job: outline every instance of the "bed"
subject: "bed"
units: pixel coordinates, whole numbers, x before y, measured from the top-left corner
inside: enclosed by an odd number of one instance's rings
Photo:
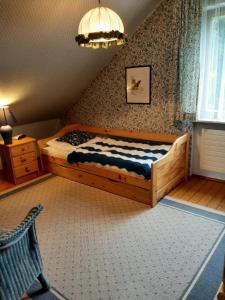
[[[187,180],[188,174],[188,161],[189,135],[185,134],[181,136],[150,133],[141,133],[121,130],[97,128],[79,124],[73,124],[66,126],[54,135],[46,139],[40,140],[38,142],[44,169],[49,172],[63,177],[119,195],[147,204],[153,207],[157,202],[160,199],[183,180]],[[60,139],[68,132],[78,131],[87,133],[94,136],[83,143],[76,145],[72,145]]]

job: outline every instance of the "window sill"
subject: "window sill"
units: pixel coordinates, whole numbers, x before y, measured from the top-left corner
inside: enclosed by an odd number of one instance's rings
[[[224,122],[220,121],[205,120],[195,120],[197,121],[193,121],[193,123],[197,123],[200,124],[198,123],[209,124],[220,124],[225,125],[225,120]]]

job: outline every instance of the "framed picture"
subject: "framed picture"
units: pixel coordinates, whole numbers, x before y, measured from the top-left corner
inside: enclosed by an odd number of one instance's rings
[[[127,67],[125,68],[126,74],[126,102],[129,104],[150,104],[151,102],[151,66],[135,66],[133,67]]]

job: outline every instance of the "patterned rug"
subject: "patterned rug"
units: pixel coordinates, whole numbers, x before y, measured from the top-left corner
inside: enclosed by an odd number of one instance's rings
[[[167,300],[184,299],[213,300],[222,278],[223,259],[225,250],[224,230],[225,226],[225,216],[166,199],[162,200],[153,210],[146,205],[58,177],[52,177],[46,180],[8,195],[0,198],[0,226],[8,229],[17,225],[31,207],[41,202],[46,208],[37,220],[37,231],[45,268],[45,272],[52,286],[68,299],[73,300],[113,300],[117,299],[144,300]]]

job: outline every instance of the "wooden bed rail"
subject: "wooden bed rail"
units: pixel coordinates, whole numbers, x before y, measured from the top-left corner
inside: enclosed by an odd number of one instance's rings
[[[188,176],[189,147],[189,134],[185,134],[177,139],[173,144],[170,150],[167,154],[157,161],[152,164],[151,169],[152,191],[152,205],[154,206],[158,200],[168,193],[169,191],[183,180],[187,180]]]
[[[106,129],[93,127],[85,125],[77,124],[72,124],[64,127],[60,130],[54,135],[48,138],[44,139],[38,141],[40,147],[45,147],[47,142],[52,139],[59,137],[71,131],[76,130],[92,132],[93,133],[107,135],[112,136],[125,137],[137,139],[142,140],[156,141],[160,142],[173,143],[179,137],[176,135],[160,134],[154,133],[142,132],[130,131],[114,129]]]

